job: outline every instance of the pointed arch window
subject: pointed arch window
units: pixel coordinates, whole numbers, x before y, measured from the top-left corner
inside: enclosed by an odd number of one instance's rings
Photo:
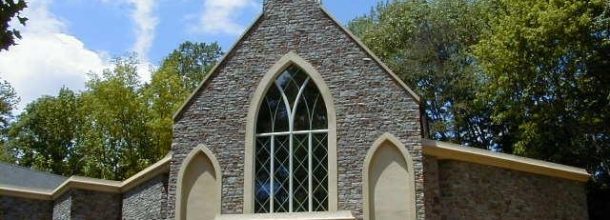
[[[296,65],[291,65],[280,74],[269,88],[259,108],[256,126],[255,175],[254,181],[255,185],[255,212],[260,213],[328,211],[328,119],[325,103],[319,90],[308,74]]]

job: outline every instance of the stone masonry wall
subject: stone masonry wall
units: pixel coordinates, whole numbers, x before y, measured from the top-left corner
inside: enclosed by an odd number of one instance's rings
[[[70,194],[72,198],[71,211],[71,220],[104,220],[121,219],[121,195],[119,194],[79,190],[71,190]]]
[[[427,156],[424,156],[423,164],[424,170],[424,188],[425,205],[426,209],[425,218],[427,220],[440,220],[442,210],[441,209],[441,195],[439,183],[439,173],[438,162],[436,158]]]
[[[486,220],[505,219],[568,219],[573,220],[588,219],[586,197],[583,183],[566,180],[487,166],[455,161],[438,161],[440,186],[442,219],[452,220],[465,219],[471,220],[482,219]]]
[[[167,174],[162,174],[145,182],[133,189],[123,194],[122,211],[122,218],[126,220],[147,219],[153,220],[154,219],[165,219],[166,215],[167,201]]]
[[[72,197],[70,193],[71,192],[66,192],[54,201],[53,209],[52,214],[53,220],[69,220],[71,216],[72,201]]]
[[[325,15],[315,0],[272,0],[266,3],[264,15],[236,46],[194,99],[174,125],[173,153],[169,182],[168,216],[173,219],[177,176],[182,161],[191,150],[199,144],[206,144],[219,160],[222,173],[222,214],[242,214],[243,204],[245,128],[249,102],[263,75],[284,55],[292,50],[306,60],[319,72],[330,89],[336,110],[338,173],[338,206],[340,210],[351,210],[358,218],[362,219],[362,171],[365,155],[375,140],[386,132],[393,134],[407,147],[414,161],[417,210],[418,219],[424,219],[423,175],[418,105],[400,85],[396,82],[351,39]]]
[[[0,196],[0,219],[5,220],[20,220],[25,219],[38,220],[42,220],[51,219],[52,213],[52,201],[36,200],[32,199],[28,199],[6,196]]]

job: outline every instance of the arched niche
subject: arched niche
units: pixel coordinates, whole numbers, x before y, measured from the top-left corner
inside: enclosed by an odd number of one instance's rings
[[[249,109],[247,117],[245,148],[244,179],[244,196],[243,213],[254,213],[254,190],[255,186],[254,182],[255,176],[255,153],[256,143],[255,139],[256,131],[256,125],[259,109],[269,87],[273,86],[276,78],[287,68],[292,65],[297,66],[305,71],[318,88],[326,106],[328,126],[327,150],[328,154],[328,211],[337,211],[338,204],[337,185],[337,174],[336,113],[332,96],[330,90],[324,81],[322,77],[311,64],[294,52],[291,51],[285,55],[270,68],[260,81],[250,101]]]
[[[218,162],[210,150],[206,146],[199,145],[189,153],[189,154],[184,160],[180,168],[177,182],[176,203],[176,219],[181,220],[189,220],[193,219],[206,220],[213,220],[216,216],[220,214],[221,196],[221,174]]]
[[[376,140],[366,156],[363,171],[364,212],[365,220],[410,220],[416,218],[415,205],[415,196],[413,166],[413,162],[405,146],[396,138],[390,134],[386,133]]]

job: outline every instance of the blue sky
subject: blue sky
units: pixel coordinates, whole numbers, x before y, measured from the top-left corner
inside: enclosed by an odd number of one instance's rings
[[[21,111],[26,104],[43,95],[56,95],[62,86],[77,90],[83,90],[88,72],[100,73],[103,69],[113,66],[109,61],[114,57],[137,53],[140,61],[139,74],[144,81],[149,80],[151,70],[158,66],[161,60],[182,42],[187,40],[201,42],[219,42],[223,49],[227,50],[262,10],[262,0],[28,0],[29,7],[23,13],[30,19],[25,27],[12,25],[22,31],[23,39],[18,42],[18,46],[11,47],[9,51],[0,52],[0,79],[9,81],[15,88],[22,100],[18,107]],[[344,24],[355,17],[367,14],[374,5],[386,0],[322,0],[322,5]]]

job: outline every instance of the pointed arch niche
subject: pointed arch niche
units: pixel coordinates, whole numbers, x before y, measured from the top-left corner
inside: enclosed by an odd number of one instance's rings
[[[270,68],[259,83],[255,92],[251,99],[247,119],[245,147],[244,182],[244,213],[267,212],[284,212],[337,211],[337,167],[336,144],[336,115],[331,93],[321,76],[313,66],[293,52],[289,52]],[[310,86],[317,89],[320,98],[318,102],[326,108],[322,116],[324,123],[318,126],[312,121],[315,117],[308,111],[305,118],[309,117],[308,128],[299,128],[297,120],[308,120],[298,117],[299,111],[305,111],[299,108],[300,93],[305,93]],[[279,93],[284,106],[281,111],[288,109],[288,122],[277,122],[277,117],[271,116],[272,124],[283,123],[288,125],[268,125],[275,127],[268,133],[261,133],[261,127],[258,123],[259,111],[268,111],[268,107],[263,106],[264,101],[269,94]],[[261,163],[257,145],[267,147],[261,141],[261,136],[272,136],[277,139],[266,143],[279,143],[277,147],[264,150],[285,157],[289,155],[285,162],[267,153],[265,157],[273,157],[267,160],[272,164]],[[286,76],[301,88],[296,96],[296,100],[290,100],[290,89],[286,87],[283,91],[277,92]],[[272,170],[263,171],[271,179],[283,175],[289,175],[286,182],[274,180],[268,180],[266,186],[261,186],[260,177],[257,185],[257,174],[261,171],[260,167],[268,167]],[[317,164],[324,164],[322,172],[326,172],[327,180],[320,180],[311,176],[318,169]],[[315,148],[318,143],[326,146],[323,161],[315,161],[320,157]],[[326,182],[322,197],[316,186],[316,182],[321,183]],[[278,138],[284,138],[288,149],[278,153],[278,149],[285,147],[283,143],[278,142]],[[261,202],[260,195],[269,197],[269,202]],[[287,132],[278,132],[277,126],[281,126]],[[306,172],[310,177],[299,180],[298,176],[305,176]],[[277,199],[281,197],[290,204],[285,204]],[[282,169],[289,170],[287,174],[278,172]],[[309,150],[299,152],[301,148],[306,148],[309,144]],[[308,158],[298,161],[305,156],[298,155],[309,155]],[[315,138],[318,131],[322,138]],[[260,209],[269,206],[267,210]],[[288,191],[279,193],[278,190]],[[322,203],[317,199],[325,200]],[[300,133],[310,134],[304,136]]]
[[[213,220],[216,216],[220,214],[221,196],[221,174],[219,164],[211,151],[203,145],[199,145],[189,153],[183,161],[178,175],[176,196],[176,219],[181,220],[201,219],[202,220]]]
[[[364,220],[412,220],[416,218],[414,179],[413,168],[413,162],[409,153],[404,145],[395,137],[388,133],[386,133],[376,140],[366,156],[363,170],[364,216]]]

